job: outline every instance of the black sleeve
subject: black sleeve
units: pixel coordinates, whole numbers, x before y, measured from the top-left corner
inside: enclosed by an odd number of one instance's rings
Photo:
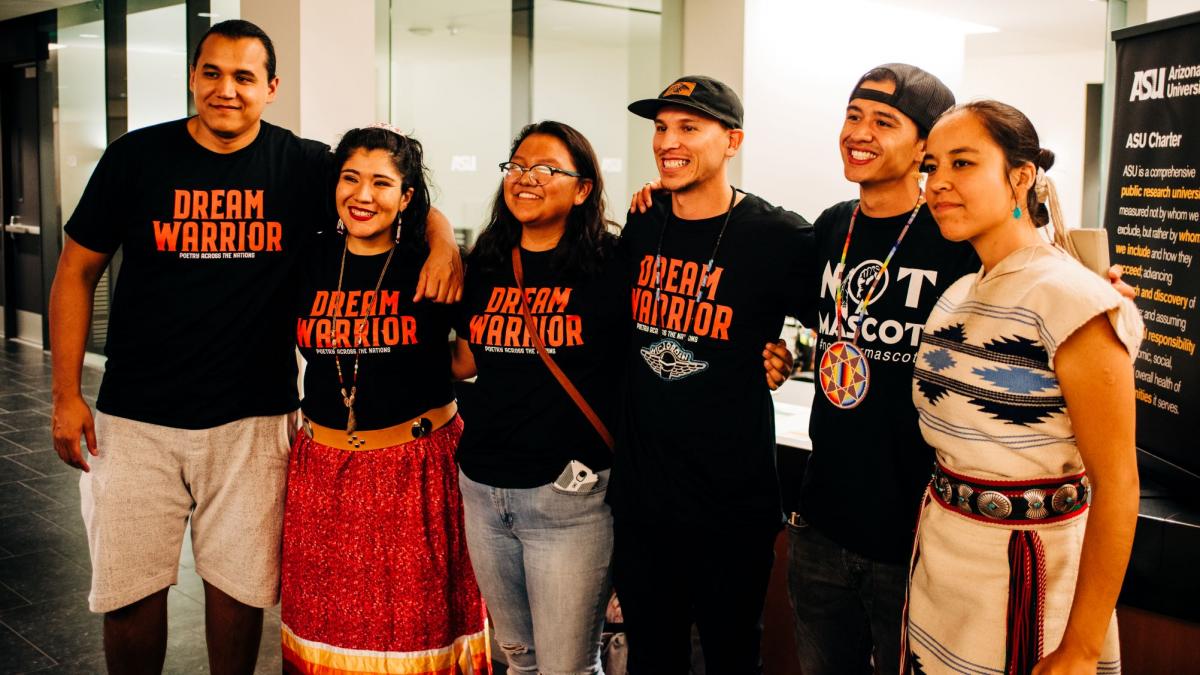
[[[811,226],[810,251],[802,258],[800,263],[805,271],[797,276],[796,280],[806,296],[806,305],[802,313],[792,315],[808,328],[815,329],[817,322],[816,310],[820,299],[821,283],[824,261],[823,256],[828,254],[827,248],[829,244],[830,234],[838,225],[842,204],[838,204],[824,210]]]
[[[652,194],[652,205],[646,212],[640,213],[630,210],[626,216],[626,225],[622,228],[616,248],[616,256],[625,262],[625,269],[629,271],[629,284],[633,282],[635,276],[633,272],[638,262],[635,258],[645,244],[638,241],[644,242],[646,238],[657,237],[662,230],[663,224],[672,207],[670,193],[659,191]]]
[[[782,286],[788,314],[807,326],[813,325],[818,295],[819,271],[817,263],[816,246],[816,236],[814,226],[797,214],[788,212],[791,221],[784,250],[784,262]]]
[[[609,317],[618,331],[631,334],[633,325],[630,319],[629,305],[631,289],[635,280],[630,261],[630,254],[628,248],[622,247],[619,239],[611,252],[611,258],[607,261],[606,268],[602,276],[602,293],[604,294],[605,312],[604,316]],[[623,337],[618,344],[622,350],[627,347],[628,337]]]
[[[302,140],[303,174],[301,182],[302,190],[301,194],[306,203],[305,213],[314,214],[306,221],[317,231],[331,230],[337,217],[334,195],[336,179],[336,171],[333,160],[333,155],[328,146],[314,141]]]
[[[631,225],[635,215],[631,213],[627,217],[627,223],[622,229],[614,249],[614,255],[618,258],[626,260],[630,257]]]
[[[464,273],[462,300],[447,307],[451,312],[451,326],[455,332],[457,337],[468,341],[469,333],[469,323],[475,295],[475,285],[481,282],[482,270],[474,269],[468,266]]]
[[[123,240],[124,215],[120,210],[120,205],[130,198],[128,191],[118,185],[125,174],[124,170],[127,141],[123,138],[116,141],[103,153],[87,184],[79,202],[64,228],[65,232],[75,241],[86,248],[99,253],[111,254],[116,252]]]
[[[437,333],[441,338],[443,342],[449,343],[450,330],[454,330],[457,338],[460,321],[460,316],[463,303],[459,302],[451,304],[435,304],[434,309],[434,318],[438,327]],[[421,302],[427,302],[427,299]]]
[[[314,294],[318,286],[319,269],[323,247],[333,245],[326,237],[309,237],[304,243],[297,260],[297,264],[291,278],[293,291],[291,297],[296,317],[309,317]]]

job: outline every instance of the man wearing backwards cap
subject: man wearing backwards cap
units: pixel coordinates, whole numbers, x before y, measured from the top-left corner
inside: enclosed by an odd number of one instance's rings
[[[620,242],[631,264],[633,337],[624,415],[608,496],[614,510],[614,581],[621,599],[630,650],[629,669],[635,675],[670,675],[689,671],[691,625],[697,624],[708,673],[727,675],[760,672],[761,614],[782,515],[774,462],[773,406],[761,373],[762,345],[779,335],[785,314],[801,315],[810,309],[814,285],[813,230],[801,217],[729,186],[726,167],[743,142],[741,101],[727,85],[707,77],[688,75],[671,84],[658,97],[631,103],[631,112],[655,121],[653,146],[662,185],[671,195],[660,195],[645,214],[631,213]]]
[[[967,243],[945,241],[921,197],[918,172],[927,135],[936,117],[955,104],[952,92],[936,77],[909,64],[888,64],[868,71],[852,90],[839,142],[845,177],[859,186],[860,197],[825,209],[815,224],[818,268],[821,273],[817,311],[816,386],[809,429],[813,447],[800,496],[799,511],[789,519],[789,588],[795,613],[798,650],[804,675],[871,672],[872,650],[877,673],[898,673],[900,626],[918,504],[935,455],[922,438],[911,396],[913,359],[925,319],[945,289],[964,274],[977,270],[981,264]],[[834,305],[841,285],[841,310]]]

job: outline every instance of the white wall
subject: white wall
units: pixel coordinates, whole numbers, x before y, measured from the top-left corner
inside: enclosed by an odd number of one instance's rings
[[[505,0],[457,0],[452,7],[440,0],[399,0],[393,5],[392,62],[391,120],[423,142],[426,163],[433,175],[436,204],[456,227],[480,228],[483,223],[501,178],[497,165],[506,159],[511,136],[511,102],[512,22],[511,5]]]
[[[280,79],[276,100],[265,109],[263,119],[289,129],[301,136],[334,145],[346,129],[376,121],[375,9],[373,0],[240,0],[240,17],[259,25],[272,38],[277,58],[277,75]],[[225,1],[214,5],[214,11],[232,14],[236,3]]]
[[[652,123],[624,110],[629,101],[655,96],[666,83],[660,83],[658,41],[660,18],[656,15],[628,11],[622,8],[597,6],[559,0],[539,0],[535,5],[532,118],[536,120],[553,119],[572,125],[588,138],[601,161],[611,219],[622,224],[629,197],[635,187],[657,176],[652,150]]]
[[[262,118],[273,124],[298,132],[301,126],[301,97],[302,81],[301,68],[301,43],[300,38],[301,0],[241,0],[241,18],[260,26],[271,38],[276,52],[277,67],[276,72],[280,82],[275,101],[266,107]],[[339,46],[332,35],[326,43],[330,51],[321,53],[333,54]]]
[[[301,136],[335,145],[343,132],[350,128],[363,126],[376,121],[375,9],[373,0],[300,0],[300,70],[305,84],[299,91],[300,127],[297,131]]]
[[[986,98],[996,99],[1017,107],[1029,117],[1038,131],[1042,146],[1055,152],[1057,162],[1048,174],[1056,183],[1065,220],[1072,227],[1082,226],[1095,227],[1096,223],[1082,223],[1083,175],[1087,83],[1101,83],[1104,78],[1104,53],[1102,43],[1093,51],[1058,53],[1033,53],[1033,47],[1022,49],[1015,45],[1012,35],[1005,33],[969,37],[962,82],[955,91],[959,101]]]
[[[129,14],[126,19],[128,52],[127,67],[127,99],[128,131],[187,116],[187,99],[181,95],[164,95],[163,92],[185,92],[190,56],[186,52],[186,17],[184,5],[178,4]]]
[[[1192,12],[1200,11],[1200,0],[1145,0],[1146,8],[1146,21],[1154,21]]]
[[[772,202],[787,207],[812,220],[833,203],[856,196],[858,188],[844,179],[838,148],[838,137],[850,92],[859,77],[873,66],[896,61],[916,64],[938,75],[950,87],[956,90],[961,79],[963,39],[970,26],[927,13],[858,0],[843,0],[836,4],[778,2],[770,0],[747,0],[745,19],[745,94],[747,139],[744,151],[743,187]],[[932,26],[940,39],[926,40],[915,37]]]
[[[676,78],[683,75],[707,75],[725,83],[741,96],[744,105],[748,110],[744,74],[750,70],[745,60],[749,50],[746,46],[746,39],[750,34],[747,18],[750,2],[727,0],[683,0],[683,55],[681,72],[674,74],[646,97],[655,96]],[[729,166],[729,178],[735,186],[754,191],[753,187],[745,185],[744,167],[747,145]],[[782,9],[792,6],[792,2],[778,3]]]
[[[241,0],[210,0],[210,25],[226,20],[241,18]]]
[[[1032,118],[1044,145],[1056,153],[1058,160],[1050,175],[1057,180],[1066,220],[1079,224],[1082,201],[1086,83],[1103,81],[1103,34],[1097,34],[1095,50],[1081,50],[1076,44],[1059,53],[1057,43],[1011,31],[995,32],[995,27],[941,16],[906,6],[866,0],[843,0],[837,4],[795,3],[772,0],[746,0],[745,74],[747,143],[744,152],[744,187],[813,220],[830,204],[857,196],[856,186],[844,180],[837,144],[848,95],[859,76],[870,68],[891,61],[913,63],[935,74],[954,91],[959,101],[991,97],[1016,106]]]

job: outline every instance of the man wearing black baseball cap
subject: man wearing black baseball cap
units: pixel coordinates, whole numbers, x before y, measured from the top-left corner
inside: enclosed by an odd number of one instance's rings
[[[624,415],[608,496],[614,512],[614,580],[621,602],[630,649],[629,671],[635,675],[669,675],[689,672],[691,625],[697,624],[708,674],[736,675],[760,672],[761,615],[773,557],[773,543],[781,527],[781,509],[774,460],[773,405],[761,373],[763,344],[778,338],[785,314],[801,315],[810,310],[815,285],[812,229],[802,218],[728,185],[727,166],[744,141],[742,102],[728,86],[707,76],[686,76],[674,82],[657,97],[633,102],[628,109],[655,122],[653,147],[662,186],[671,193],[659,195],[645,214],[631,213],[620,243],[630,260],[633,333]]]
[[[686,76],[669,85],[659,97],[639,100],[629,104],[628,109],[638,116],[654,120],[659,109],[667,105],[686,108],[702,113],[716,120],[729,129],[741,131],[743,122],[743,108],[739,97],[727,84],[705,76]]]
[[[814,222],[820,283],[809,291],[818,295],[816,387],[809,428],[813,446],[796,512],[789,519],[789,588],[795,613],[798,650],[804,675],[870,672],[891,673],[898,673],[900,626],[918,504],[935,456],[922,438],[911,396],[913,360],[926,316],[947,287],[963,275],[981,266],[969,245],[945,241],[922,198],[919,175],[926,137],[936,118],[955,103],[953,93],[932,74],[911,65],[893,63],[874,68],[861,77],[850,95],[839,143],[845,177],[859,186],[860,198],[832,205]]]

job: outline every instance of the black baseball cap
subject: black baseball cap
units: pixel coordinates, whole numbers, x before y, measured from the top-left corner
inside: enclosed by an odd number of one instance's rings
[[[928,72],[915,66],[901,63],[890,63],[873,68],[860,78],[850,96],[850,100],[861,98],[887,104],[899,110],[915,122],[924,136],[928,133],[938,116],[955,105],[955,95],[940,79]],[[883,81],[891,79],[895,81],[895,91],[890,94],[874,89],[865,88],[861,85],[867,81]],[[892,77],[880,77],[881,71]]]
[[[680,106],[699,111],[715,119],[730,128],[741,129],[743,125],[743,107],[739,97],[728,85],[707,76],[696,75],[681,77],[671,84],[656,98],[638,100],[628,105],[628,110],[636,115],[653,120],[661,107],[668,105]]]

